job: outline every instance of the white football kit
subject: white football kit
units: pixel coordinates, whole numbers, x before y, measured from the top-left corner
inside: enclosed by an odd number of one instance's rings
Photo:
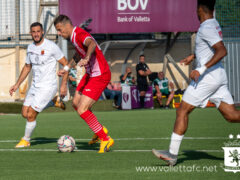
[[[58,46],[53,42],[47,39],[44,39],[43,43],[41,45],[37,46],[33,43],[29,45],[27,51],[26,64],[31,64],[32,66],[32,75],[33,79],[32,80],[32,84],[28,92],[24,102],[24,106],[30,106],[35,110],[40,113],[45,107],[53,98],[56,95],[57,91],[57,86],[56,67],[57,61],[64,57],[63,53],[62,52]]]
[[[226,74],[221,62],[218,63],[211,67],[207,69],[205,73],[200,76],[198,82],[192,81],[186,90],[183,96],[183,100],[189,104],[193,105],[193,106],[205,108],[209,100],[215,104],[217,109],[222,101],[228,104],[234,104],[231,94],[228,89],[228,82]],[[214,49],[211,47],[222,40],[222,32],[219,24],[216,19],[208,19],[201,24],[196,37],[196,43],[195,52],[197,64],[197,68],[203,66],[212,58],[214,54]]]

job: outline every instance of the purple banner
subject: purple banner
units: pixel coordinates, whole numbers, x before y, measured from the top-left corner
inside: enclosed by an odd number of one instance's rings
[[[136,87],[137,86],[123,86],[122,89],[122,108],[125,109],[135,109],[140,108],[140,99],[139,92]],[[149,87],[146,93],[145,98],[145,108],[153,108],[153,99],[152,86],[149,86]]]
[[[139,92],[136,87],[137,86],[131,86],[131,94],[132,98],[131,101],[132,105],[132,109],[140,108],[140,99]],[[145,103],[144,107],[147,108],[153,108],[153,97],[152,86],[149,86],[148,90],[146,91],[145,100],[144,99]]]
[[[193,32],[197,31],[199,24],[196,13],[197,9],[197,0],[59,0],[59,8],[60,14],[64,14],[70,17],[76,27],[89,18],[93,19],[88,28],[92,30],[91,33],[118,33],[163,32]]]

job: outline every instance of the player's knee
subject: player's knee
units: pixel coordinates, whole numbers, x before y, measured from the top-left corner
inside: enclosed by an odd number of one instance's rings
[[[78,107],[78,101],[74,99],[73,98],[72,105],[75,109],[76,108]]]
[[[32,112],[28,112],[27,115],[27,120],[31,122],[31,121],[35,121],[35,117],[33,113]]]
[[[84,105],[80,105],[77,110],[78,111],[78,115],[79,113],[80,115],[87,111],[88,109],[88,107]]]
[[[182,116],[188,115],[187,114],[187,113],[182,107],[181,109],[181,105],[178,109],[177,107],[176,113],[177,117]]]

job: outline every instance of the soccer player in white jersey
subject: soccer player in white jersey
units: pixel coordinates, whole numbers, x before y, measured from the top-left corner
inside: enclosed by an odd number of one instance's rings
[[[236,110],[234,104],[233,99],[228,89],[228,82],[226,74],[221,62],[222,58],[227,55],[227,51],[223,43],[221,29],[216,19],[214,19],[213,15],[215,0],[198,0],[197,14],[201,24],[196,37],[196,42],[195,55],[188,56],[180,62],[188,65],[195,57],[197,62],[197,68],[191,72],[190,76],[193,81],[190,84],[183,95],[183,99],[179,108],[177,111],[177,115],[170,143],[169,150],[165,151],[160,151],[153,149],[152,151],[155,156],[165,161],[169,165],[175,165],[177,161],[177,157],[181,142],[188,126],[188,116],[195,107],[200,107],[204,108],[209,100],[213,102],[226,120],[233,123],[240,123],[240,111]]]
[[[57,88],[56,67],[57,61],[64,66],[68,63],[63,54],[57,45],[53,42],[43,37],[44,31],[41,23],[35,21],[30,27],[30,33],[34,42],[28,46],[27,51],[26,63],[22,70],[20,75],[15,85],[12,86],[9,91],[11,97],[14,91],[15,92],[28,75],[32,69],[33,77],[32,84],[28,92],[23,105],[22,110],[22,116],[27,119],[25,130],[25,134],[16,147],[17,148],[30,146],[30,139],[33,132],[36,126],[36,118],[39,112],[40,112],[44,109],[57,93]],[[60,90],[60,95],[65,96],[67,92],[67,78],[68,74],[65,74],[63,78]]]

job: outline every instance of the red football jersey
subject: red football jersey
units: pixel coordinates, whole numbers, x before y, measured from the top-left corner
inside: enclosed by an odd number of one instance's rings
[[[90,38],[95,41],[97,45],[95,49],[95,51],[90,58],[89,63],[85,66],[86,70],[86,72],[91,76],[89,77],[94,77],[99,76],[105,73],[110,71],[108,64],[99,46],[93,37],[89,33],[82,29],[78,27],[74,27],[71,37],[71,41],[75,47],[76,51],[79,53],[82,58],[84,58],[87,52],[87,48],[84,44],[87,39]]]

